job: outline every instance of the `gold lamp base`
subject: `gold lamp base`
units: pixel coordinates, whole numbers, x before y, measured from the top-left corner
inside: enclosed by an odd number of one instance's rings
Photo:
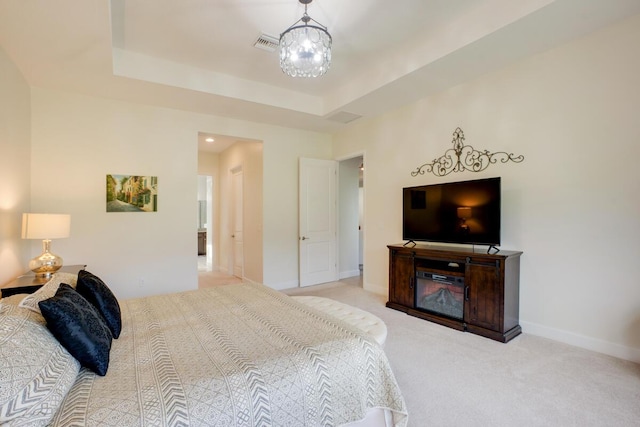
[[[43,240],[43,253],[37,257],[33,258],[29,263],[29,269],[35,273],[36,277],[47,278],[51,277],[51,275],[60,269],[63,265],[63,260],[61,257],[50,252],[50,248],[51,240]]]

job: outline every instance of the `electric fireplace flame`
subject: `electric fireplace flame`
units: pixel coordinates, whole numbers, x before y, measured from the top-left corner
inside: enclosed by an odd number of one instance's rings
[[[463,319],[464,295],[464,277],[437,274],[425,271],[417,271],[416,284],[416,307],[423,310],[451,317],[457,319]]]

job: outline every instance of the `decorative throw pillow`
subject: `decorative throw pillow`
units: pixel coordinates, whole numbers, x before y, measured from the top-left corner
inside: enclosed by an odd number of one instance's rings
[[[62,283],[54,296],[39,303],[40,309],[49,329],[62,345],[79,361],[81,365],[90,369],[99,375],[104,376],[107,372],[109,361],[109,354],[112,342],[112,336],[102,317],[92,305],[71,287]]]
[[[118,339],[122,327],[120,306],[115,296],[103,281],[93,274],[85,270],[81,270],[78,274],[76,290],[88,301],[95,306],[104,319],[106,324],[109,328],[114,338]]]
[[[50,280],[34,293],[29,295],[23,299],[19,306],[33,311],[40,314],[38,303],[55,295],[58,288],[61,283],[66,283],[75,289],[78,275],[64,272],[58,272],[53,274]]]
[[[44,321],[39,314],[20,308],[16,305],[6,304],[0,307],[0,425],[5,426],[23,425],[36,426],[44,426],[49,424],[77,377],[80,366],[77,360],[68,353],[44,325]]]

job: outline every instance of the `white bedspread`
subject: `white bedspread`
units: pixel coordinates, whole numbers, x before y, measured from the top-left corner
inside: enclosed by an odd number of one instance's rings
[[[113,342],[109,370],[104,378],[83,369],[53,421],[54,426],[84,425],[89,426],[333,426],[361,419],[369,408],[389,408],[397,426],[406,426],[406,408],[385,354],[377,343],[357,329],[303,305],[284,295],[261,285],[241,284],[182,293],[121,301],[123,328],[120,338]]]

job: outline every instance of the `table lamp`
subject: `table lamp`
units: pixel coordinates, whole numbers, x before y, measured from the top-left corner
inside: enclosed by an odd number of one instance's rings
[[[70,231],[70,215],[66,214],[23,213],[22,222],[22,239],[42,239],[43,253],[29,261],[29,269],[35,273],[37,277],[49,277],[63,266],[63,261],[61,257],[50,252],[51,239],[64,238],[69,237]]]

